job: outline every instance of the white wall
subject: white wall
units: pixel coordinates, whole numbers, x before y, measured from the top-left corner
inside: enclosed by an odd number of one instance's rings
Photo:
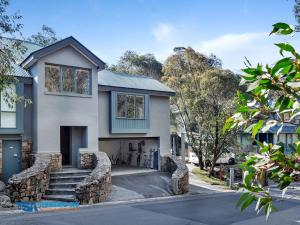
[[[31,72],[34,78],[34,117],[33,121],[34,127],[34,149],[38,152],[60,152],[60,126],[86,126],[88,134],[87,147],[94,150],[98,149],[98,86],[97,71],[96,67],[92,64],[84,57],[71,47],[66,47],[41,59],[35,64],[31,70]],[[75,97],[45,94],[45,63],[50,63],[87,68],[92,70],[92,97]]]
[[[134,137],[156,137],[160,138],[160,154],[163,155],[170,153],[170,120],[169,101],[169,97],[161,96],[150,96],[149,107],[150,129],[148,133],[144,134],[111,134],[109,128],[110,117],[109,116],[109,92],[99,92],[99,138],[120,138],[125,137],[123,138]],[[100,151],[102,147],[100,144]]]

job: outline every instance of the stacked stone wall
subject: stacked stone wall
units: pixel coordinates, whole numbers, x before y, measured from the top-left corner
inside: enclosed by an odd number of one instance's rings
[[[102,152],[96,152],[88,154],[87,152],[84,152],[80,158],[88,160],[84,162],[84,168],[88,168],[92,167],[93,169],[90,175],[83,180],[80,184],[78,184],[75,190],[77,200],[82,204],[92,204],[102,202],[106,200],[108,196],[111,191],[112,186],[111,173],[111,163],[106,153]]]
[[[175,195],[186,194],[189,190],[189,172],[187,167],[183,161],[179,159],[174,156],[170,155],[171,156],[163,156],[161,160],[162,164],[161,170],[165,172],[168,172],[172,174],[172,178],[171,180],[172,184],[172,189]]]

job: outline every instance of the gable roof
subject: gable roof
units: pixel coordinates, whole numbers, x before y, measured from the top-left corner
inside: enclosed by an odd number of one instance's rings
[[[151,92],[155,92],[158,94],[166,95],[171,96],[175,95],[175,91],[170,88],[164,84],[150,77],[142,75],[133,75],[124,73],[114,72],[106,70],[103,70],[98,72],[98,82],[99,86],[106,87],[115,88],[128,89],[141,90]]]
[[[63,39],[43,48],[42,48],[30,53],[23,61],[20,65],[24,68],[28,68],[36,62],[41,58],[56,51],[68,46],[71,46],[87,58],[89,61],[100,69],[104,69],[105,63],[89,50],[77,40],[74,37],[70,36],[70,37]]]

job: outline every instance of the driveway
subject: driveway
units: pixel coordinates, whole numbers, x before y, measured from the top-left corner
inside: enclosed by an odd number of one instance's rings
[[[156,171],[152,171],[147,173],[142,173],[123,175],[112,176],[112,191],[109,197],[108,201],[123,201],[128,200],[149,198],[160,197],[172,196],[173,195],[171,187],[171,177],[169,173],[165,173]]]

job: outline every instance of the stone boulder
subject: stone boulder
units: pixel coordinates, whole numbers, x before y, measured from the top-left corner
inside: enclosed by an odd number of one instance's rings
[[[13,206],[13,204],[12,204],[10,199],[7,195],[3,194],[0,194],[0,207],[7,208],[9,208]]]
[[[0,192],[4,192],[4,191],[6,187],[5,183],[1,181],[0,182]]]

